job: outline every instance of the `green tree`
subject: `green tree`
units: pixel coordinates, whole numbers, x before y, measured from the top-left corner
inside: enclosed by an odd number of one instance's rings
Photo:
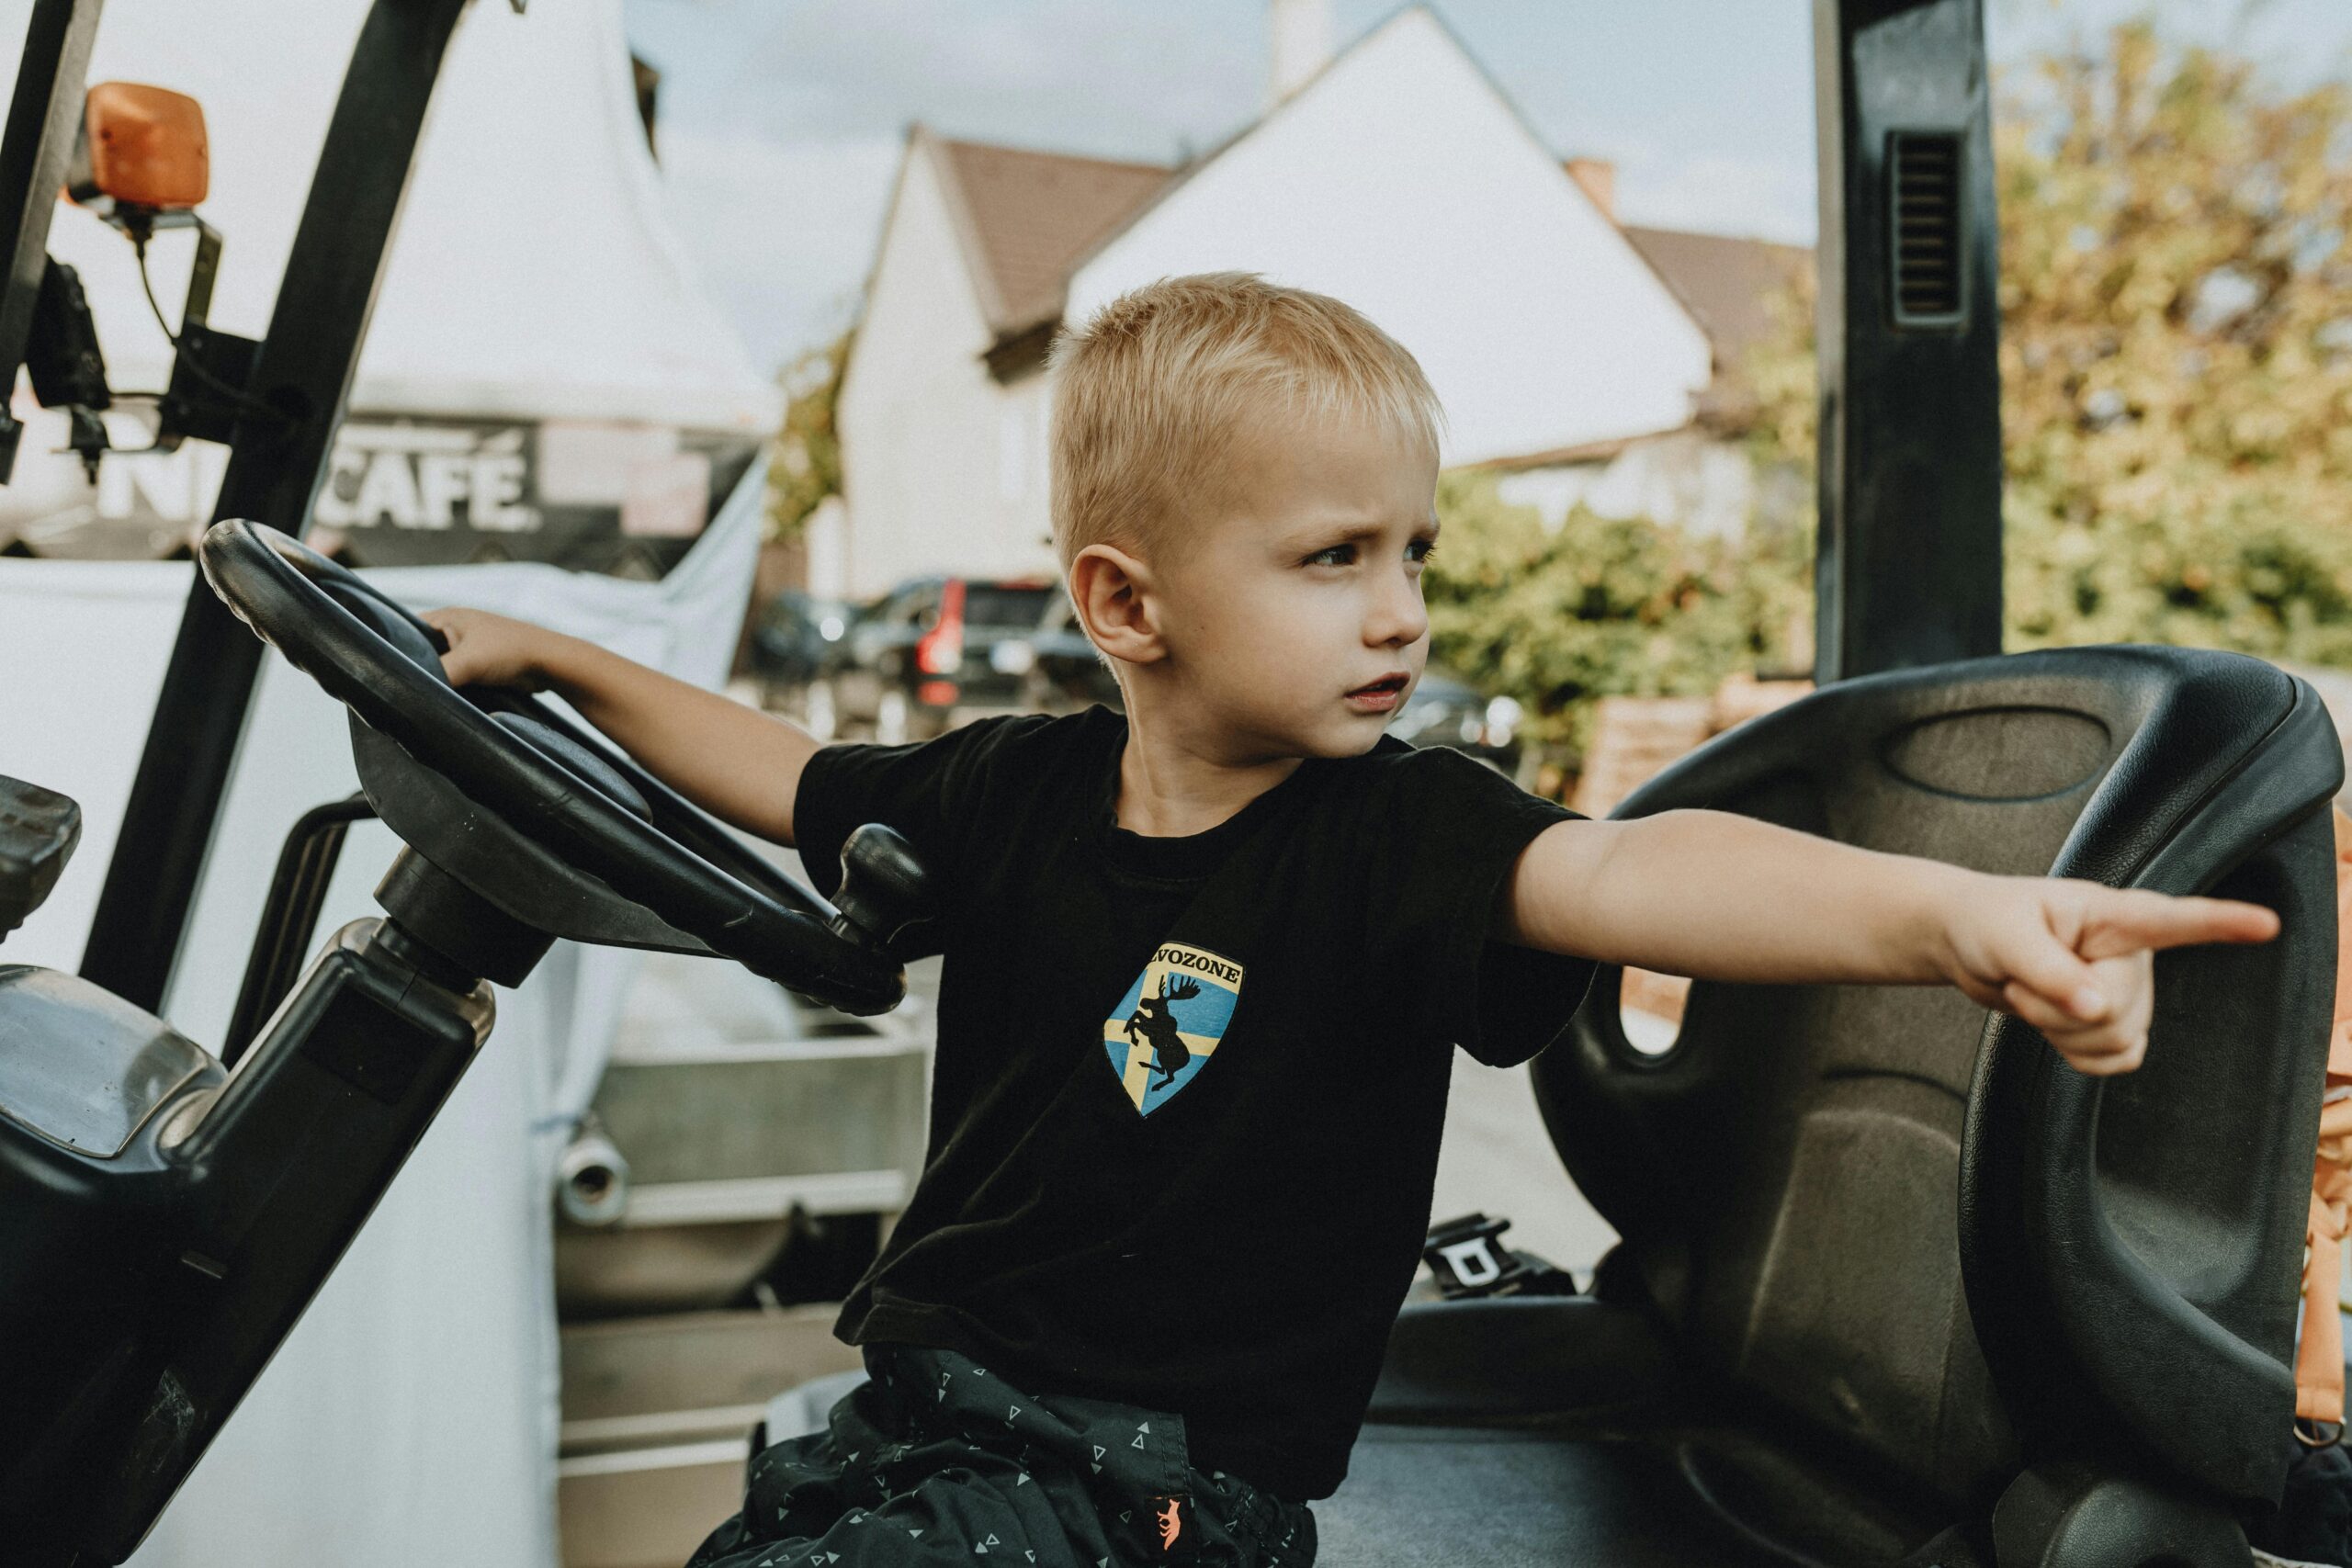
[[[2045,56],[2001,84],[1996,136],[2001,264],[2006,646],[2012,649],[2110,640],[2196,645],[2326,662],[2352,662],[2352,97],[2340,84],[2291,94],[2267,86],[2249,63],[2208,49],[2166,47],[2148,22],[2115,27],[2095,50]],[[1809,292],[1783,302],[1781,333],[1743,368],[1756,411],[1749,439],[1758,454],[1812,464],[1815,417]]]
[[[2041,59],[2004,102],[1997,148],[2001,230],[2008,647],[2132,639],[2220,647],[2275,657],[2352,660],[2352,98],[2340,83],[2290,94],[2269,88],[2248,62],[2201,48],[2167,48],[2146,22],[2113,28],[2101,50]]]
[[[2352,91],[2340,83],[2285,92],[2226,52],[2165,44],[2148,22],[2115,27],[2092,48],[2034,60],[1999,84],[1995,136],[2000,229],[2007,647],[2150,640],[2352,665]],[[1742,666],[1768,668],[1788,655],[1787,612],[1810,602],[1810,530],[1733,545],[1687,542],[1666,529],[1576,515],[1551,536],[1475,477],[1451,475],[1440,493],[1447,530],[1429,583],[1437,655],[1529,707],[1536,738],[1573,751],[1591,697],[1617,693],[1697,694]],[[1776,304],[1781,329],[1741,367],[1715,403],[1740,411],[1737,431],[1758,463],[1814,468],[1816,414],[1811,278]]]
[[[808,516],[824,499],[842,491],[842,467],[836,416],[838,390],[854,333],[846,333],[830,344],[804,354],[783,372],[781,379],[787,400],[784,420],[775,442],[769,471],[768,532],[771,539],[788,539],[797,535]]]

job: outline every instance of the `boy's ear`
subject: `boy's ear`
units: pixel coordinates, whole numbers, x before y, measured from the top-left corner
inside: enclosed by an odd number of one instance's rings
[[[1165,657],[1166,650],[1156,625],[1158,609],[1148,566],[1113,546],[1096,543],[1082,549],[1070,565],[1069,592],[1077,613],[1091,639],[1104,653],[1130,663],[1149,663]]]

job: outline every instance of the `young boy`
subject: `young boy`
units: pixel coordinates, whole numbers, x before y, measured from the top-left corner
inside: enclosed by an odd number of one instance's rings
[[[574,640],[485,614],[442,610],[449,679],[551,687],[671,784],[739,828],[797,847],[820,891],[836,886],[841,843],[863,821],[891,823],[916,844],[944,889],[929,941],[944,957],[927,1166],[907,1210],[835,1325],[874,1375],[832,1410],[830,1431],[777,1444],[755,1460],[744,1508],[705,1542],[692,1568],[967,1562],[978,1553],[1052,1565],[1195,1561],[1301,1568],[1314,1558],[1313,1501],[1337,1489],[1425,1234],[1453,1046],[1498,1066],[1530,1059],[1566,1025],[1600,960],[1735,982],[1946,983],[2035,1024],[2079,1071],[2128,1072],[2145,1048],[2154,947],[2273,936],[2277,917],[2259,906],[1976,872],[1859,849],[1715,811],[1593,822],[1532,796],[1457,751],[1410,750],[1382,733],[1422,670],[1429,638],[1419,579],[1436,539],[1437,403],[1412,356],[1346,305],[1238,274],[1171,278],[1118,299],[1055,350],[1053,532],[1079,616],[1118,677],[1127,712],[982,721],[919,746],[820,746],[797,729]]]

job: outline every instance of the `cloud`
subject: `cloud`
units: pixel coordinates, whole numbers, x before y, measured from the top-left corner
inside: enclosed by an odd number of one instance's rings
[[[631,9],[632,31],[657,65],[670,55],[700,54],[714,33],[731,39],[727,59],[697,88],[695,99],[663,108],[702,129],[748,131],[775,142],[893,135],[917,117],[950,134],[1033,141],[1046,124],[1056,143],[1104,153],[1159,158],[1242,123],[1257,110],[1264,85],[1263,25],[1255,0],[1218,0],[1215,6],[1105,6],[1097,0],[1011,0],[980,7],[957,0],[804,0],[789,6],[638,2]]]

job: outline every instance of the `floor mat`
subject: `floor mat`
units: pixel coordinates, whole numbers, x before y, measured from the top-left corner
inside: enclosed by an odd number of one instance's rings
[[[1354,1568],[1786,1568],[1791,1559],[1736,1531],[1698,1500],[1678,1466],[1660,1450],[1627,1442],[1574,1440],[1511,1431],[1419,1428],[1368,1423],[1352,1452],[1349,1477],[1335,1496],[1314,1504],[1322,1562]]]

